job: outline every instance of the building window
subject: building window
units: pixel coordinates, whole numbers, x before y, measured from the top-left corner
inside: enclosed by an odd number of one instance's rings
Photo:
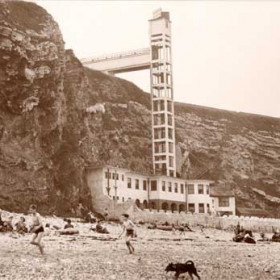
[[[204,204],[203,203],[199,203],[199,213],[205,213],[204,206]]]
[[[194,194],[194,184],[188,184],[188,194]]]
[[[172,192],[172,183],[170,182],[168,182],[168,191],[171,192]]]
[[[122,173],[122,181],[124,181],[124,175]]]
[[[219,207],[229,207],[229,197],[219,197]]]
[[[175,183],[175,193],[178,193],[178,183]]]
[[[157,181],[153,180],[151,182],[151,191],[156,191],[157,189]]]
[[[207,204],[207,212],[209,215],[210,211],[210,206],[211,205]]]
[[[112,173],[112,179],[115,180],[119,180],[119,174],[117,173]]]
[[[206,185],[206,194],[207,194],[211,193],[209,191],[209,185]]]
[[[127,188],[131,188],[131,178],[127,178]]]
[[[123,196],[122,198],[122,202],[126,201],[125,200]]]
[[[192,213],[196,212],[195,211],[195,204],[193,203],[189,203],[188,206],[188,211]]]
[[[166,190],[166,186],[165,181],[162,181],[162,191],[165,191]]]
[[[179,185],[181,186],[181,192],[183,195],[184,191],[184,184]]]
[[[165,142],[156,142],[155,145],[155,153],[162,153],[166,152],[166,149]]]
[[[107,179],[111,179],[111,173],[107,171],[105,173],[105,178]]]
[[[167,101],[167,106],[168,112],[171,112],[172,114],[172,105],[171,101]]]
[[[169,156],[169,166],[172,167],[173,167],[173,157],[171,156]]]
[[[173,143],[171,142],[168,143],[169,149],[169,153],[173,153]]]
[[[135,189],[139,189],[139,179],[136,179],[135,182]]]
[[[147,188],[147,181],[145,180],[143,180],[143,190],[145,190],[146,192]]]
[[[170,115],[168,115],[168,125],[172,126],[172,116]]]
[[[168,128],[168,138],[172,140],[173,138],[173,130],[170,128]]]
[[[198,184],[198,194],[204,194],[204,185],[202,184]]]

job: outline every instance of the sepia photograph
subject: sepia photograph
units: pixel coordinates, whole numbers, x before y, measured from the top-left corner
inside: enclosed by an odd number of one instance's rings
[[[280,1],[266,0],[156,0],[115,0],[0,0],[0,280],[172,280],[176,279],[205,280],[280,280]]]

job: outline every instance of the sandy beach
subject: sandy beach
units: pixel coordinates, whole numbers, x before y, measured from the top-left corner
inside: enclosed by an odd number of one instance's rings
[[[193,260],[202,279],[257,279],[280,279],[280,272],[279,257],[280,243],[260,242],[253,244],[235,243],[231,241],[232,233],[213,229],[205,229],[203,234],[199,228],[194,228],[195,232],[186,232],[184,237],[170,232],[147,229],[145,225],[141,225],[137,229],[138,236],[133,242],[137,251],[133,255],[129,255],[123,239],[116,239],[121,231],[120,225],[108,224],[109,235],[98,234],[90,230],[90,224],[74,222],[75,228],[79,229],[79,235],[67,236],[59,236],[55,230],[50,231],[48,236],[44,236],[44,242],[46,255],[42,257],[39,252],[38,248],[29,244],[30,234],[22,236],[12,233],[0,234],[0,279],[95,279],[99,280],[112,279],[116,280],[133,279],[174,279],[174,273],[167,273],[163,271],[169,262],[185,262],[189,260]]]

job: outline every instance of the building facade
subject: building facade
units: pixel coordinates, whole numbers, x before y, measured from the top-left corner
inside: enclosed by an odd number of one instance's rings
[[[211,190],[213,181],[209,180],[188,180],[162,175],[153,175],[151,176],[142,174],[125,169],[108,166],[98,167],[88,168],[87,173],[87,182],[92,194],[94,205],[98,206],[105,197],[117,204],[124,203],[128,201],[133,200],[140,209],[151,209],[175,212],[188,212],[204,214],[217,213],[220,209],[221,204],[217,204],[216,199],[221,197],[211,197]],[[223,209],[228,212],[232,211],[232,215],[236,212],[232,208],[232,204],[228,205],[224,205]]]

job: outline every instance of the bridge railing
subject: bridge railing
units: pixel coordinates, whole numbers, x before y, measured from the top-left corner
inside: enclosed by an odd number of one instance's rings
[[[94,57],[88,58],[82,58],[81,61],[83,63],[95,63],[103,61],[110,60],[118,59],[128,57],[142,55],[151,53],[150,52],[150,48],[143,48],[141,49],[134,50],[123,52],[119,52],[111,54]]]

